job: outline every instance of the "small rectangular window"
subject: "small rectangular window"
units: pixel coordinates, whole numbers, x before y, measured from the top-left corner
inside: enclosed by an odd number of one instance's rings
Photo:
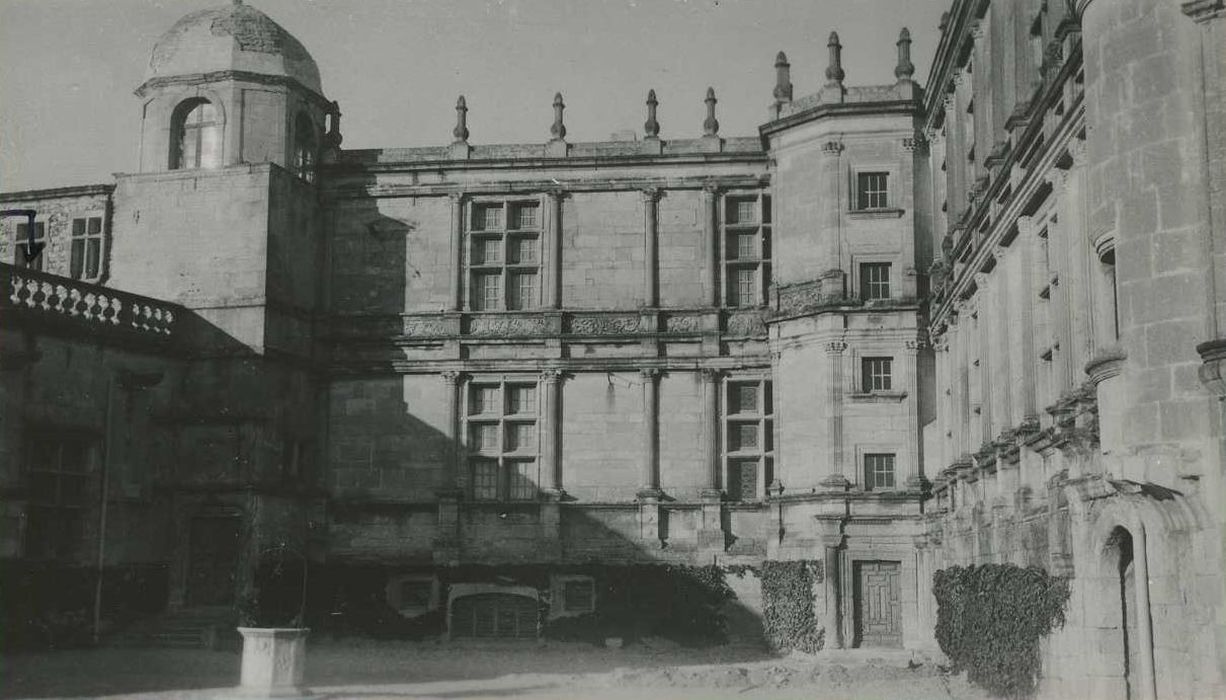
[[[475,231],[498,231],[502,230],[502,220],[503,208],[501,203],[497,204],[478,204],[473,206],[473,212],[471,229]]]
[[[29,223],[20,223],[16,225],[15,252],[14,264],[36,271],[44,270],[43,262],[48,252],[45,246],[46,242],[45,231],[45,222],[34,222],[34,243],[43,243],[44,247],[41,254],[32,260],[28,259],[26,254],[29,241]]]
[[[472,461],[473,469],[473,497],[477,500],[494,500],[498,499],[497,461],[488,459],[477,459]]]
[[[563,610],[568,613],[575,612],[581,613],[594,611],[595,607],[594,582],[590,580],[570,580],[563,583]]]
[[[509,500],[535,500],[537,495],[537,483],[536,464],[535,460],[516,460],[508,462],[509,488]]]
[[[730,398],[729,412],[733,414],[758,414],[759,385],[755,383],[736,383],[731,385],[729,390]]]
[[[484,237],[482,238],[474,238],[472,242],[472,265],[496,265],[502,262],[502,239],[499,237]]]
[[[876,453],[876,454],[864,454],[865,478],[865,490],[886,489],[895,488],[895,454]]]
[[[508,403],[507,412],[513,414],[535,414],[536,410],[536,388],[532,386],[507,386]]]
[[[892,386],[892,358],[886,357],[867,357],[862,359],[862,387],[864,394],[876,391],[890,391]]]
[[[97,282],[102,276],[102,217],[85,217],[72,219],[70,261],[70,277],[89,282]]]
[[[474,385],[470,387],[470,396],[469,413],[475,415],[497,412],[498,405],[499,387],[486,385]]]
[[[512,423],[507,425],[507,452],[528,452],[536,450],[536,427],[535,423]]]
[[[473,448],[483,453],[496,453],[500,451],[500,446],[498,436],[499,429],[497,423],[474,423],[470,425],[471,444]]]
[[[756,268],[738,268],[733,270],[733,285],[731,290],[730,306],[741,307],[756,305],[757,300],[757,276],[758,272]]]
[[[537,276],[535,272],[521,271],[509,275],[507,307],[510,310],[517,310],[530,309],[536,307],[537,291]]]
[[[873,209],[883,209],[888,207],[888,172],[862,172],[857,174],[857,208],[862,210]]]
[[[730,423],[729,450],[735,452],[749,450],[755,450],[760,446],[759,439],[759,426],[757,422],[751,423]]]
[[[518,235],[512,238],[508,253],[508,263],[515,265],[535,265],[538,261],[538,242],[536,236],[530,236]]]
[[[512,206],[511,228],[517,230],[535,229],[538,228],[538,205],[534,203],[519,203]]]
[[[866,301],[886,299],[890,298],[890,271],[891,265],[887,263],[862,263],[860,267],[860,276],[861,298]]]

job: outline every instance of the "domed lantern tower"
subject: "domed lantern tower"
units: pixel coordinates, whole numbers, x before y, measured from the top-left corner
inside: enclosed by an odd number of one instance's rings
[[[193,12],[178,21],[155,43],[144,82],[135,93],[144,100],[141,133],[140,172],[190,169],[215,169],[239,164],[274,163],[311,181],[323,139],[330,103],[323,97],[318,67],[303,45],[281,26],[260,11],[237,0],[229,5]]]

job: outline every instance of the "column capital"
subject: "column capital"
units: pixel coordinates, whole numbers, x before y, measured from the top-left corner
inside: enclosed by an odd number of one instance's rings
[[[703,183],[702,190],[704,194],[716,197],[724,190],[723,186],[715,182],[708,181]]]
[[[548,368],[543,370],[539,374],[540,380],[548,384],[557,384],[562,378],[564,374],[564,370],[557,368]]]
[[[552,187],[544,191],[544,194],[555,201],[564,199],[570,196],[570,192],[562,187]]]
[[[902,139],[902,147],[905,151],[912,152],[917,150],[922,150],[927,143],[927,139],[923,131],[917,130],[914,135],[910,137],[906,137]]]
[[[448,193],[448,197],[454,205],[462,202],[466,197],[467,193],[460,191],[453,191]]]
[[[639,370],[639,375],[645,382],[654,381],[662,372],[657,368],[645,368]]]
[[[829,341],[824,345],[825,352],[829,355],[837,355],[842,353],[847,349],[848,345],[845,340],[840,339]]]
[[[822,144],[821,148],[823,157],[838,157],[841,153],[844,147],[842,142],[833,140]]]
[[[466,376],[465,373],[457,370],[445,370],[439,374],[447,385],[454,385],[460,382]]]
[[[984,24],[983,20],[976,20],[970,24],[969,33],[976,42],[982,41],[986,35]]]
[[[665,196],[665,190],[663,187],[655,186],[647,186],[640,189],[644,202],[656,202],[664,196]]]
[[[1056,194],[1061,194],[1068,181],[1068,170],[1062,169],[1058,167],[1052,167],[1044,176],[1045,181],[1052,186]]]
[[[717,383],[724,373],[723,369],[705,367],[699,369],[699,374],[704,382],[713,383]]]

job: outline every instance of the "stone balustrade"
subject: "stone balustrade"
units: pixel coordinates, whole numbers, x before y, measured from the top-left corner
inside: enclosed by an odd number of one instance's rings
[[[170,338],[183,311],[173,304],[59,276],[0,263],[0,308],[9,314],[15,311],[33,314],[29,317],[40,320],[76,322],[84,333],[105,330],[151,339]]]

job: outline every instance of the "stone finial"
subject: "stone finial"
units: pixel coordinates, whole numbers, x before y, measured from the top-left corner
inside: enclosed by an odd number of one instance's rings
[[[915,68],[910,58],[910,48],[912,41],[908,28],[904,27],[901,31],[897,42],[898,60],[894,73],[899,81],[909,81],[914,73]]]
[[[704,136],[717,136],[719,128],[719,123],[715,115],[715,106],[717,101],[713,87],[708,87],[707,93],[704,101],[706,105],[706,117],[703,123]]]
[[[565,107],[561,93],[557,92],[553,101],[554,115],[554,121],[550,129],[551,136],[557,141],[564,140],[566,133],[566,128],[563,121],[563,114]]]
[[[459,95],[456,105],[456,125],[452,132],[456,142],[467,142],[469,135],[469,131],[466,125],[466,114],[468,110],[464,95]]]
[[[788,103],[792,101],[793,93],[793,88],[790,78],[790,65],[784,52],[780,51],[777,55],[775,62],[776,76],[776,83],[773,94],[776,104]]]
[[[841,44],[837,32],[832,31],[828,39],[829,59],[829,64],[826,70],[827,84],[828,86],[841,88],[845,74],[841,62]]]
[[[657,111],[658,101],[654,89],[650,89],[646,100],[647,110],[647,119],[644,124],[645,134],[645,139],[658,139],[660,126],[657,120]]]

